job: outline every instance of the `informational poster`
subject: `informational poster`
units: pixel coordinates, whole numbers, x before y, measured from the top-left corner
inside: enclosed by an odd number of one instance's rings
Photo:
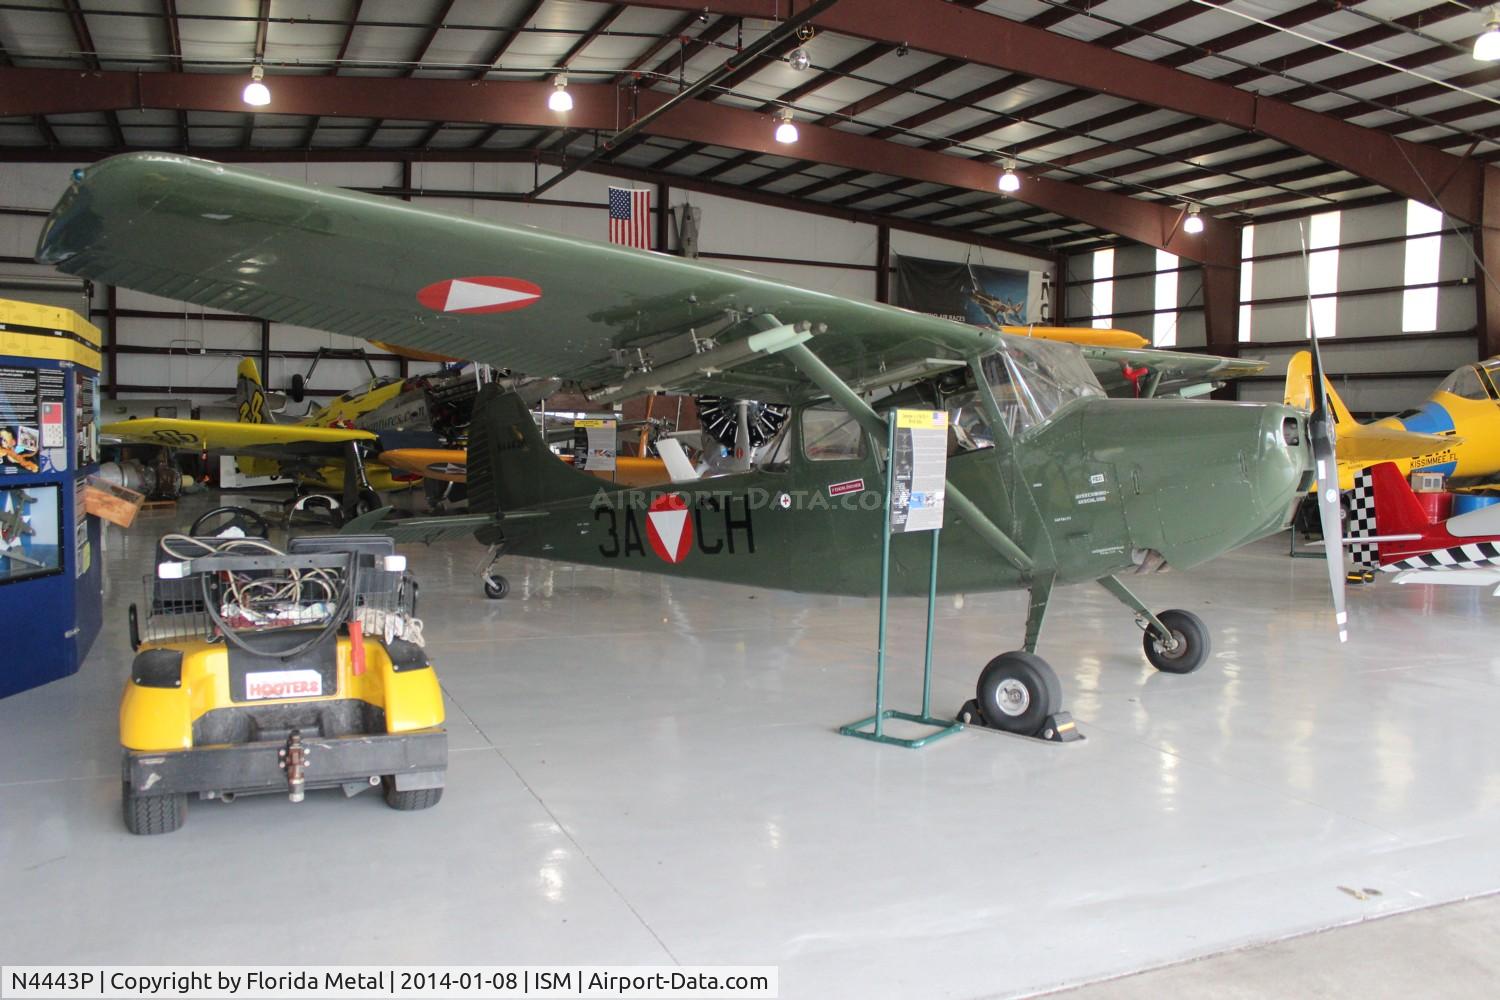
[[[891,531],[898,533],[940,529],[943,523],[948,430],[946,411],[910,410],[897,410],[897,424],[892,462],[893,484],[891,500]]]
[[[75,496],[74,500],[75,522],[74,530],[75,542],[75,577],[81,577],[89,570],[92,556],[88,529],[88,516],[85,497],[86,491],[86,477],[81,475],[75,481]]]
[[[97,415],[98,411],[98,377],[79,370],[76,374],[74,426],[77,440],[77,464],[80,469],[98,462],[98,453]]]
[[[1030,275],[1025,271],[974,264],[936,261],[902,255],[897,258],[894,288],[894,305],[988,328],[1025,325],[1029,321],[1028,294]]]
[[[612,419],[579,419],[574,421],[575,433],[574,463],[576,468],[586,471],[612,471],[616,469],[617,441],[617,422]]]
[[[0,367],[0,474],[9,475],[45,471],[41,440],[38,370],[32,368]]]

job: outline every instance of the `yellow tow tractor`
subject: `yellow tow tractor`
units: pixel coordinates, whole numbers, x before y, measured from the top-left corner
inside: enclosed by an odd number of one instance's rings
[[[228,801],[241,794],[281,792],[300,803],[307,789],[340,788],[349,796],[382,785],[387,804],[398,810],[425,809],[440,801],[446,776],[447,744],[441,688],[422,644],[421,621],[415,617],[417,586],[387,536],[307,536],[292,538],[284,553],[267,542],[267,522],[252,509],[229,507],[208,512],[187,533],[163,536],[156,571],[146,579],[146,604],[130,607],[130,634],[136,654],[120,707],[124,825],[135,834],[167,833],[183,825],[190,796]]]

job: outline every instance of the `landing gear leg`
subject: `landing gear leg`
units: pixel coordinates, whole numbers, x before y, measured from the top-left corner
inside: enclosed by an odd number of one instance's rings
[[[957,717],[959,722],[1059,742],[1082,739],[1068,713],[1060,711],[1062,699],[1061,687],[1055,671],[1035,652],[1050,598],[1054,578],[1049,575],[1033,579],[1027,618],[1024,650],[1004,653],[990,661],[981,673],[976,686],[976,698],[965,703]]]
[[[1144,632],[1143,646],[1146,657],[1156,669],[1166,672],[1183,674],[1193,672],[1206,661],[1210,648],[1210,637],[1206,626],[1199,617],[1188,611],[1173,609],[1154,614],[1127,588],[1116,577],[1108,576],[1097,581],[1107,590],[1136,614],[1136,623]]]
[[[379,496],[372,488],[367,477],[363,456],[358,442],[350,441],[345,448],[345,474],[341,502],[344,518],[348,520],[377,509],[382,505]]]
[[[493,543],[489,548],[487,557],[480,574],[481,580],[486,597],[493,600],[503,599],[508,595],[510,587],[508,581],[505,577],[492,573],[494,565],[503,553],[504,542]]]

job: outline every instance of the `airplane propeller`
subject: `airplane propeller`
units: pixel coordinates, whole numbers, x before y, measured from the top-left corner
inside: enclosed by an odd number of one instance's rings
[[[1308,426],[1313,455],[1315,460],[1317,500],[1336,623],[1341,643],[1348,640],[1348,620],[1345,602],[1345,581],[1339,477],[1335,445],[1336,430],[1327,394],[1311,296],[1309,292],[1309,332],[1312,358],[1311,393],[1312,408]],[[1304,238],[1302,249],[1305,261],[1308,255]]]

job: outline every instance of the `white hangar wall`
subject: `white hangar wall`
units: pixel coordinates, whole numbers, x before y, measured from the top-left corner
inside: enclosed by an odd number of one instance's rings
[[[1244,244],[1237,355],[1269,362],[1265,375],[1239,383],[1239,399],[1279,401],[1288,357],[1306,346],[1310,271],[1316,318],[1326,365],[1340,393],[1356,413],[1389,413],[1417,405],[1450,370],[1477,359],[1476,303],[1471,235],[1466,226],[1435,214],[1426,221],[1408,218],[1408,202],[1395,201],[1336,212],[1337,218],[1288,218],[1254,226]],[[1087,252],[1067,258],[1066,316],[1074,323],[1109,325],[1138,332],[1162,345],[1201,350],[1205,344],[1200,268],[1188,261],[1177,262],[1175,306],[1169,294],[1158,300],[1158,288],[1171,289],[1161,277],[1174,269],[1152,248],[1123,243],[1113,250],[1112,280],[1096,281],[1095,268],[1109,274],[1109,260]],[[1407,313],[1408,296],[1426,297],[1427,308]],[[1308,242],[1310,257],[1303,257],[1303,240]]]
[[[669,197],[672,209],[688,204],[701,208],[700,257],[707,262],[764,274],[786,282],[850,297],[876,298],[878,229],[870,225],[672,188]],[[263,334],[261,321],[121,289],[114,291],[119,371],[106,374],[105,383],[119,385],[119,396],[191,398],[196,404],[222,397],[232,386],[239,357],[260,355]],[[411,165],[412,201],[424,208],[540,228],[592,239],[605,239],[607,186],[633,186],[602,174],[578,173],[555,186],[538,204],[501,200],[493,195],[526,193],[535,185],[533,168],[522,164],[431,162]],[[74,164],[23,163],[0,166],[0,295],[83,308],[77,283],[30,261],[46,213],[69,183]],[[313,362],[306,354],[322,348],[376,350],[362,340],[272,322],[269,326],[271,362],[264,378],[273,390],[285,387],[294,373],[306,373]],[[1032,271],[1030,302],[1037,303],[1045,261],[893,229],[890,240],[892,259],[902,254]],[[251,168],[292,180],[374,190],[399,190],[403,182],[403,164],[395,162],[259,164]],[[323,360],[309,386],[330,395],[361,383],[370,376],[360,361]],[[94,288],[92,320],[102,328],[108,325],[109,288]],[[375,372],[394,375],[400,368],[395,358],[378,357]],[[411,372],[431,367],[412,362]]]

